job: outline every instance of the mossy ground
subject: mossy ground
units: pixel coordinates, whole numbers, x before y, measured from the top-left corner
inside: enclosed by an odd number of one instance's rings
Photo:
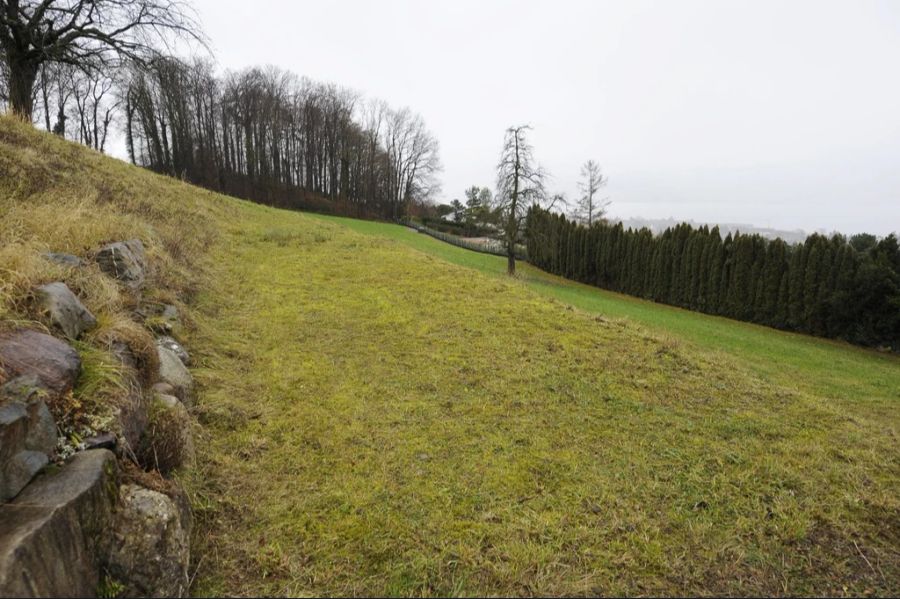
[[[202,594],[344,595],[717,594],[896,594],[900,588],[900,446],[898,442],[900,366],[896,357],[647,303],[571,283],[524,268],[520,279],[503,278],[494,258],[465,251],[390,225],[287,213],[225,198],[122,164],[6,119],[0,123],[0,326],[42,326],[27,304],[29,288],[44,281],[64,279],[102,323],[79,346],[90,374],[77,391],[84,402],[115,394],[116,376],[107,366],[112,341],[147,342],[129,316],[134,301],[93,268],[61,269],[40,258],[40,251],[67,251],[88,257],[102,242],[140,236],[154,264],[147,295],[180,305],[187,325],[179,334],[192,351],[200,389],[196,414],[203,425],[195,470],[180,473],[190,490],[197,517],[195,592]]]

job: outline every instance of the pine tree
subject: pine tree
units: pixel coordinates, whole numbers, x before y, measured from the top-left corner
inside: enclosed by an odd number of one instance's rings
[[[804,274],[806,262],[806,246],[802,244],[798,244],[793,247],[791,251],[789,271],[788,290],[788,295],[787,326],[792,329],[799,330],[803,321],[804,313]]]
[[[780,239],[775,239],[767,245],[765,263],[762,273],[762,288],[761,303],[759,307],[760,315],[760,322],[775,325],[778,319],[776,315],[779,309],[780,293],[783,278],[787,270],[786,255],[786,244]]]
[[[803,294],[804,298],[802,318],[800,330],[806,332],[814,330],[814,320],[818,298],[819,271],[821,258],[821,249],[816,234],[807,239],[808,252],[803,281],[804,290]]]

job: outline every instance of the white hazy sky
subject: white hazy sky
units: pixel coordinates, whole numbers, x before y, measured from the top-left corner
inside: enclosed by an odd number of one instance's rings
[[[552,173],[551,189],[576,197],[580,165],[590,157],[604,166],[613,216],[688,219],[712,222],[739,222],[788,229],[888,232],[900,230],[900,1],[702,1],[617,2],[429,1],[246,1],[200,0],[195,3],[221,69],[273,64],[316,79],[337,83],[421,113],[441,144],[443,200],[461,197],[467,185],[491,185],[505,127],[529,122],[538,161]]]

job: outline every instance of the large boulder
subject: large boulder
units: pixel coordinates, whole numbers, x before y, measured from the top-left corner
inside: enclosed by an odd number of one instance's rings
[[[55,451],[57,440],[57,430],[54,420],[42,398],[44,394],[36,377],[17,377],[0,388],[0,501],[6,501],[16,496],[49,461]]]
[[[54,326],[58,327],[66,336],[72,339],[77,339],[82,333],[95,327],[97,323],[96,319],[84,306],[71,290],[63,282],[54,282],[37,287],[35,292],[40,308],[49,315],[50,320]]]
[[[137,239],[112,243],[105,246],[99,250],[96,256],[96,260],[102,271],[120,281],[132,289],[138,289],[144,284],[146,267],[144,247],[141,241]]]
[[[170,385],[174,390],[175,395],[188,406],[192,404],[193,394],[194,382],[190,373],[176,353],[164,346],[158,345],[157,350],[160,364],[159,375],[159,380]]]
[[[157,339],[157,345],[171,350],[181,361],[186,366],[190,366],[190,362],[191,362],[189,354],[181,344],[173,338],[169,336],[163,336]]]
[[[20,450],[4,463],[0,472],[0,499],[7,501],[13,498],[21,492],[35,476],[42,469],[48,464],[48,456],[41,452],[26,450]]]
[[[114,455],[106,450],[100,449],[79,453],[60,470],[40,475],[12,502],[0,506],[0,596],[10,597],[61,596],[96,596],[101,568],[105,562],[106,548],[105,540],[113,520],[117,471]]]
[[[120,502],[114,526],[107,567],[110,576],[124,586],[123,596],[180,597],[187,594],[189,579],[188,575],[190,526],[174,501],[162,493],[134,485],[123,485],[120,490]]]
[[[27,430],[24,449],[41,452],[51,457],[56,448],[58,431],[54,420],[44,400],[47,395],[47,391],[36,376],[26,375],[11,380],[0,387],[0,406],[18,405],[24,408],[27,418]]]
[[[61,396],[71,391],[81,370],[81,361],[76,351],[65,343],[49,335],[30,330],[19,330],[0,335],[0,371],[9,379],[24,375],[33,375],[49,393],[50,398]]]

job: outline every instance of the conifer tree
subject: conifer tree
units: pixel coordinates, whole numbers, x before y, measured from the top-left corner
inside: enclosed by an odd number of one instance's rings
[[[788,292],[788,326],[792,328],[796,328],[800,327],[803,321],[804,309],[804,271],[806,263],[806,246],[802,244],[798,244],[791,252],[789,271]]]

